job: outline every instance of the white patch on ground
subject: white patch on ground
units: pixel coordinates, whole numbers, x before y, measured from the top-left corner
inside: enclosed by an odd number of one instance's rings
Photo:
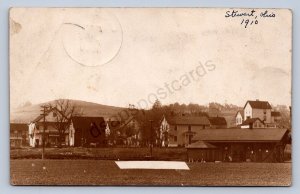
[[[115,162],[121,170],[122,169],[166,169],[183,170],[189,170],[189,169],[188,165],[184,162],[174,161],[115,161]]]

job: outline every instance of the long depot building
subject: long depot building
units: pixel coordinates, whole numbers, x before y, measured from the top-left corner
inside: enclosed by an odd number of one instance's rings
[[[212,162],[216,161],[249,162],[284,162],[284,151],[286,144],[290,144],[291,142],[290,132],[286,129],[278,128],[257,128],[253,129],[229,128],[224,129],[216,129],[212,130],[206,129],[200,130],[193,139],[193,143],[187,146],[187,160]]]

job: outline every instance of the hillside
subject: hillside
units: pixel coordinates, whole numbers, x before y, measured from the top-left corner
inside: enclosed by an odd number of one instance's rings
[[[72,104],[74,104],[78,110],[83,113],[83,116],[102,116],[106,118],[110,117],[117,114],[119,112],[124,108],[105,105],[89,102],[77,100],[70,100]],[[10,116],[10,122],[13,123],[28,123],[34,119],[41,114],[41,110],[40,106],[43,105],[52,103],[53,105],[54,101],[50,101],[45,103],[30,105],[31,106],[20,107],[11,111]]]

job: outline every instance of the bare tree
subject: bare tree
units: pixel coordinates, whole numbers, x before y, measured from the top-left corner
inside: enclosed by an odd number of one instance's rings
[[[58,130],[59,136],[59,146],[61,146],[62,142],[66,140],[65,139],[66,131],[68,130],[71,123],[71,120],[73,116],[82,114],[76,109],[79,109],[75,106],[74,102],[73,104],[70,100],[62,99],[58,99],[60,100],[56,100],[48,105],[51,107],[51,111],[55,114],[55,122],[54,127]]]

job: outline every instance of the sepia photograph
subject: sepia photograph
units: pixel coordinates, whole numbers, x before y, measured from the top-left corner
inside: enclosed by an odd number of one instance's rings
[[[291,9],[243,8],[64,8],[30,8],[14,7],[9,9],[9,34],[10,146],[10,184],[15,185],[77,185],[118,186],[292,186],[292,13]]]

